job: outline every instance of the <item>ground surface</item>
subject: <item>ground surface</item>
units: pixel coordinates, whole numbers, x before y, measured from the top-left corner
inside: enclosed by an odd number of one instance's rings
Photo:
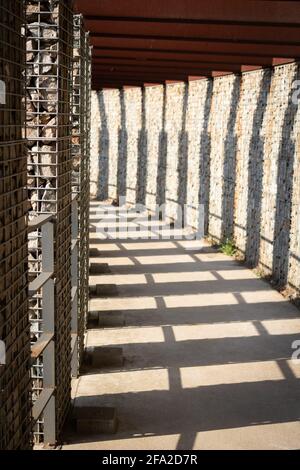
[[[123,311],[126,322],[125,327],[106,329],[92,329],[88,331],[87,346],[122,346],[125,358],[124,367],[89,371],[74,383],[75,406],[96,405],[117,407],[119,419],[119,429],[116,435],[79,435],[71,431],[66,432],[64,449],[300,449],[300,366],[291,360],[293,342],[300,339],[300,326],[299,311],[251,271],[230,258],[196,242],[173,240],[102,240],[92,231],[90,247],[98,247],[102,253],[100,257],[90,259],[94,263],[109,263],[111,274],[90,276],[90,284],[102,283],[117,284],[118,297],[90,300],[90,310]],[[114,231],[116,226],[121,232],[124,228],[124,218],[115,222],[112,217],[104,222],[96,210],[99,203],[92,202],[91,207],[91,228],[109,224]],[[157,228],[152,226],[152,234]]]

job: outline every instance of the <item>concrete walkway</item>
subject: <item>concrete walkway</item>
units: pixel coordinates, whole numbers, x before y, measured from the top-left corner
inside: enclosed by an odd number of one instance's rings
[[[80,435],[70,432],[65,437],[65,449],[288,449],[300,448],[300,366],[291,360],[293,342],[300,339],[299,311],[266,283],[255,276],[252,272],[230,258],[196,242],[173,240],[100,240],[98,234],[91,232],[91,247],[99,248],[101,256],[90,260],[94,263],[108,263],[112,273],[90,277],[90,284],[117,284],[118,297],[90,300],[90,310],[119,311],[124,313],[126,323],[124,327],[108,329],[89,329],[87,336],[87,346],[105,345],[122,347],[125,359],[124,367],[89,371],[74,384],[75,406],[89,405],[112,406],[118,408],[119,428],[116,435]],[[91,226],[110,225],[112,229],[124,230],[124,219],[116,222],[108,217],[104,225],[96,211],[100,203],[92,202],[91,207]],[[148,230],[146,221],[144,233]]]

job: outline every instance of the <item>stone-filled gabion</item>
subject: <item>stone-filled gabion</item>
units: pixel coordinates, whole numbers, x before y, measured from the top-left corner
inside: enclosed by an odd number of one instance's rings
[[[22,135],[24,119],[24,102],[25,94],[24,85],[25,47],[22,29],[24,22],[24,4],[22,0],[1,0],[0,5],[0,151],[0,340],[4,342],[6,353],[6,364],[0,364],[0,450],[10,450],[29,449],[31,445],[30,363],[30,329],[28,313],[27,227],[26,223],[27,199],[25,190],[26,182],[26,162],[25,141]]]
[[[270,276],[279,287],[287,286],[292,295],[300,295],[300,214],[299,191],[300,158],[299,105],[291,100],[299,77],[299,63],[292,63],[272,68],[245,73],[240,76],[230,75],[209,80],[202,80],[159,86],[121,90],[101,90],[92,94],[92,119],[91,196],[103,199],[114,199],[119,195],[126,196],[128,203],[145,202],[148,209],[153,209],[156,203],[166,203],[166,216],[176,217],[176,207],[185,203],[196,209],[200,203],[204,205],[205,218],[204,225],[208,236],[219,243],[231,238],[241,256],[253,267],[257,267],[263,275]],[[196,227],[196,210],[191,212],[189,224]]]
[[[26,0],[26,50],[27,54],[26,77],[26,136],[28,140],[28,189],[30,205],[30,217],[43,213],[52,213],[56,218],[55,236],[55,362],[56,384],[56,432],[59,436],[70,405],[71,349],[71,195],[71,125],[73,21],[72,2],[65,0],[48,0],[32,1]],[[42,296],[40,292],[31,303],[30,315],[32,326],[32,335],[35,339],[43,330]],[[41,270],[42,254],[40,248],[40,234],[36,232],[36,238],[30,241],[29,252],[29,265],[33,277]],[[34,398],[41,390],[43,383],[43,369],[41,361],[33,366],[33,378]],[[43,439],[43,424],[42,419],[37,425],[35,435],[37,442]]]
[[[90,55],[89,36],[84,29],[83,19],[81,15],[74,15],[74,33],[73,56],[73,100],[72,123],[72,191],[77,198],[78,206],[78,231],[79,235],[78,246],[78,328],[79,362],[80,364],[83,356],[84,342],[84,337],[88,308],[88,299],[89,293],[88,288],[89,266],[88,262],[89,238],[89,151],[90,143],[89,139],[90,131],[89,121],[90,109]]]

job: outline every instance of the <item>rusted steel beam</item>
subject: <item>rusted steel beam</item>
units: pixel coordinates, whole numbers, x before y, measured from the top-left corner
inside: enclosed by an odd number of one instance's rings
[[[212,76],[213,78],[218,77],[220,77],[228,75],[230,75],[230,72],[218,71],[214,71],[212,72]]]
[[[111,51],[134,51],[168,52],[186,54],[198,53],[209,54],[213,53],[223,55],[223,54],[272,57],[300,57],[300,43],[296,44],[283,44],[277,41],[275,37],[272,43],[265,44],[259,43],[226,42],[224,41],[211,41],[207,40],[187,41],[183,39],[175,40],[171,39],[149,40],[142,38],[125,38],[121,40],[117,38],[101,37],[91,37],[91,41],[94,47],[94,53],[97,49]]]
[[[252,41],[244,39],[239,40],[209,38],[205,37],[191,38],[184,36],[173,37],[153,36],[140,36],[136,34],[131,36],[122,34],[104,34],[96,32],[91,32],[91,38],[93,43],[100,40],[111,41],[115,40],[122,41],[122,44],[131,41],[158,43],[159,42],[164,43],[167,41],[171,43],[178,43],[182,44],[184,50],[190,43],[201,44],[204,42],[210,42],[220,44],[237,44],[250,45],[271,46],[283,45],[288,46],[300,46],[299,35],[299,28],[297,28],[297,38],[290,40],[288,34],[284,41],[280,40],[275,36],[270,40],[261,40],[257,39]]]
[[[262,66],[246,65],[242,65],[241,68],[241,72],[246,72],[258,70],[262,68]]]
[[[285,24],[300,24],[300,2],[290,1],[252,0],[230,0],[216,0],[212,1],[200,0],[187,0],[174,2],[174,0],[153,0],[149,1],[139,0],[132,0],[129,2],[120,2],[120,0],[74,0],[77,10],[85,15],[95,15],[104,17],[131,18],[173,19],[202,21],[255,23],[266,24],[274,23]]]
[[[275,40],[284,43],[294,43],[299,44],[299,26],[292,25],[288,24],[280,26],[276,25],[265,25],[254,24],[250,25],[240,24],[218,24],[198,22],[198,23],[191,22],[165,21],[156,21],[146,20],[142,18],[130,21],[123,19],[109,19],[92,16],[87,16],[85,19],[86,27],[94,34],[101,34],[107,37],[117,37],[121,35],[125,37],[156,38],[186,38],[196,40],[204,39],[209,40],[240,42],[241,41],[267,43]]]
[[[137,34],[127,35],[120,32],[117,34],[113,34],[97,32],[91,32],[91,36],[92,40],[101,38],[110,39],[116,39],[124,41],[129,40],[159,41],[170,41],[181,42],[185,43],[196,42],[200,43],[203,42],[208,42],[206,41],[228,44],[244,44],[271,45],[284,45],[288,46],[300,44],[299,39],[299,32],[300,28],[299,27],[295,28],[297,33],[295,38],[291,39],[287,34],[285,41],[281,40],[278,40],[276,36],[269,40],[265,39],[261,39],[257,38],[253,40],[250,40],[245,37],[239,40],[233,39],[227,39],[219,38],[215,37],[211,38],[205,36],[193,37],[188,37],[183,35],[174,37],[166,36],[155,35],[141,36]]]
[[[122,87],[127,85],[128,86],[143,87],[146,82],[137,80],[130,80],[126,79],[122,80],[106,80],[102,78],[102,79],[97,80],[93,80],[92,85],[92,89],[99,89],[105,87],[122,88]],[[166,82],[162,80],[151,81],[157,85],[162,85]]]
[[[248,67],[247,66],[225,67],[220,64],[216,64],[216,66],[199,68],[188,68],[184,69],[174,68],[163,68],[159,69],[155,68],[146,68],[130,67],[126,68],[120,67],[115,67],[114,69],[106,68],[108,67],[94,66],[92,69],[93,74],[100,74],[102,73],[108,75],[131,76],[135,77],[136,75],[159,76],[165,76],[166,78],[182,76],[186,77],[190,75],[205,75],[210,73],[215,70],[220,70],[233,73],[239,73],[243,71],[244,67]],[[250,68],[260,68],[260,66],[248,66]]]
[[[186,80],[171,80],[159,79],[161,80],[156,79],[150,82],[145,81],[139,81],[136,79],[124,79],[125,81],[120,80],[111,78],[112,79],[105,79],[105,77],[94,78],[92,84],[93,89],[105,88],[109,89],[113,88],[132,87],[145,87],[158,86],[166,84],[188,82],[199,80],[206,80],[212,76],[188,76]],[[224,72],[223,74],[227,75],[228,73]],[[222,71],[217,73],[222,74]],[[125,82],[128,85],[124,85]]]
[[[153,71],[155,70],[161,72],[164,70],[175,71],[187,69],[191,71],[195,70],[212,69],[217,69],[235,71],[237,72],[240,71],[241,64],[237,63],[230,63],[213,61],[211,62],[202,62],[202,61],[185,63],[181,66],[178,66],[178,62],[174,67],[172,64],[160,62],[159,64],[145,63],[141,64],[137,61],[130,64],[123,63],[112,63],[104,61],[100,62],[97,61],[93,63],[93,69],[99,69],[99,68],[112,71],[117,70],[149,70]],[[262,65],[258,63],[253,64],[248,65]],[[272,64],[271,60],[268,65],[271,66]],[[247,64],[245,60],[246,66]]]
[[[256,58],[240,57],[240,60],[226,60],[226,57],[222,56],[204,56],[209,60],[201,59],[196,59],[187,61],[183,60],[157,59],[142,59],[111,57],[100,57],[96,55],[93,62],[95,66],[101,65],[112,66],[133,66],[159,68],[163,67],[172,68],[201,68],[202,64],[223,64],[237,66],[241,64],[267,66],[273,66],[273,58],[267,58],[263,60],[260,58]],[[288,62],[287,58],[284,62]]]
[[[109,72],[117,72],[124,73],[122,72],[134,73],[138,72],[155,73],[181,73],[184,71],[185,75],[195,75],[199,72],[203,70],[221,70],[233,72],[241,72],[241,64],[228,64],[219,62],[215,63],[208,63],[198,62],[200,63],[191,64],[191,63],[181,67],[174,67],[166,65],[155,66],[147,65],[140,65],[138,64],[134,65],[118,64],[114,65],[108,64],[94,63],[92,69],[93,71],[97,71],[101,70]],[[257,63],[256,66],[260,66]]]
[[[146,88],[156,86],[160,86],[161,84],[154,83],[148,82],[150,83],[146,82],[144,84],[145,89]]]
[[[193,77],[189,76],[187,80],[163,80],[151,82],[142,82],[134,80],[125,80],[125,82],[120,81],[114,80],[106,81],[102,79],[94,80],[92,84],[92,89],[105,88],[109,89],[116,88],[123,88],[142,87],[146,87],[161,86],[165,84],[181,83],[186,82],[184,83],[200,80],[206,80],[212,77],[198,76]],[[125,86],[124,83],[128,83]]]
[[[273,58],[272,63],[273,66],[276,66],[285,64],[295,62],[296,59],[294,58],[281,58],[277,57],[279,58]]]
[[[204,76],[200,75],[201,76],[189,76],[188,79],[189,82],[194,81],[206,79],[211,78],[211,75]]]
[[[183,73],[179,74],[172,73],[166,74],[154,74],[138,72],[136,73],[123,73],[121,74],[118,72],[114,74],[105,72],[98,73],[94,74],[95,80],[98,78],[102,78],[107,81],[108,80],[115,79],[119,81],[132,80],[132,81],[136,80],[144,82],[155,82],[156,80],[160,81],[169,80],[188,80],[188,74]],[[209,72],[209,77],[211,74]]]

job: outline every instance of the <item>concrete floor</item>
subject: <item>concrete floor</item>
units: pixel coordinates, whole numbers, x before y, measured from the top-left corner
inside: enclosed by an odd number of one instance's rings
[[[114,298],[94,299],[90,300],[90,310],[123,311],[126,322],[125,328],[93,329],[88,331],[86,342],[88,346],[106,345],[123,347],[125,367],[90,371],[74,383],[75,406],[96,405],[117,407],[120,427],[116,435],[80,435],[70,432],[66,433],[64,449],[138,449],[155,450],[180,449],[300,449],[300,365],[291,360],[293,342],[300,339],[300,326],[299,311],[266,283],[255,276],[252,272],[229,257],[214,251],[203,243],[174,240],[101,240],[98,233],[91,233],[91,247],[98,247],[102,253],[100,257],[90,259],[94,263],[109,263],[111,274],[90,276],[90,284],[105,283],[118,285],[118,296]],[[91,226],[101,225],[96,209],[100,203],[92,202],[91,207]],[[114,231],[117,225],[122,232],[125,220],[116,223],[111,219],[106,220]]]

